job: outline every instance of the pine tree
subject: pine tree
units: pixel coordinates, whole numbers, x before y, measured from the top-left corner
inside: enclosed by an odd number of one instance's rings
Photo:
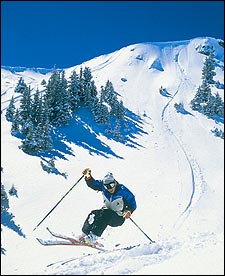
[[[34,125],[38,125],[38,124],[40,121],[40,117],[42,110],[42,99],[41,99],[39,90],[37,89],[34,95],[33,102],[32,100],[31,107],[31,113],[32,121]]]
[[[190,105],[192,109],[196,111],[200,111],[201,109],[201,102],[202,104],[201,99],[201,87],[199,86],[197,90],[196,94],[192,100],[191,99]]]
[[[65,93],[64,88],[65,88],[65,84],[64,80],[65,79],[61,80],[60,75],[56,70],[55,68],[50,78],[46,87],[45,101],[48,106],[49,110],[49,117],[51,125],[55,125],[59,126],[60,124],[60,117],[61,113],[60,109],[61,109],[64,102]]]
[[[224,104],[218,93],[217,93],[215,97],[212,94],[210,85],[214,84],[218,86],[218,85],[219,84],[214,82],[213,78],[216,74],[214,70],[215,70],[214,50],[213,47],[211,47],[207,49],[207,56],[204,63],[202,71],[202,83],[199,87],[195,96],[194,99],[192,99],[190,103],[193,110],[196,110],[203,113],[204,114],[209,117],[218,116],[224,116]]]
[[[32,154],[38,154],[43,153],[51,149],[52,149],[52,141],[49,132],[49,128],[47,124],[46,125],[43,125],[39,124],[34,130],[32,126],[30,127],[25,139],[23,140],[21,146],[18,148],[21,148],[25,153]]]
[[[211,89],[208,83],[204,81],[203,82],[201,86],[201,102],[203,103],[207,103],[212,98]]]
[[[80,101],[81,104],[83,104],[84,100],[84,90],[83,75],[83,69],[81,66],[79,76],[79,80],[78,85],[79,87],[78,92],[79,90],[78,94]]]
[[[15,103],[13,95],[10,101],[9,105],[6,111],[6,117],[7,121],[8,121],[12,122],[14,118],[15,111],[16,107],[15,109]]]
[[[49,128],[51,128],[50,119],[49,120],[50,116],[50,113],[49,108],[46,101],[45,100],[45,94],[40,100],[40,112],[38,117],[39,119],[38,124],[45,125],[49,125]]]
[[[202,112],[202,109],[205,104],[210,100],[212,99],[211,89],[208,83],[207,82],[203,82],[199,87],[194,98],[194,99],[191,100],[190,104],[192,109],[197,111]]]
[[[70,80],[68,86],[68,91],[70,99],[71,106],[71,110],[73,111],[77,108],[79,107],[80,103],[80,99],[79,95],[80,93],[79,89],[80,87],[79,82],[79,78],[75,70],[71,73]]]
[[[116,102],[115,110],[114,112],[117,119],[124,120],[125,114],[125,108],[123,104],[123,101],[121,100]]]
[[[49,115],[50,123],[54,122],[54,119],[55,121],[57,111],[56,110],[58,103],[58,98],[60,94],[60,90],[59,86],[60,80],[59,74],[57,72],[55,68],[51,75],[46,86],[45,101],[49,109]]]
[[[14,196],[18,197],[18,192],[14,185],[15,184],[13,184],[9,191],[9,195],[12,196]]]
[[[19,113],[20,117],[21,129],[21,133],[25,135],[26,135],[30,128],[32,124],[31,107],[31,101],[32,103],[31,96],[31,92],[30,85],[28,88],[27,86],[23,92],[20,102]]]
[[[20,102],[20,106],[19,109],[21,118],[26,122],[26,121],[30,120],[31,116],[31,90],[30,86],[24,89]]]
[[[17,108],[15,114],[14,119],[11,126],[11,134],[15,136],[21,132],[20,130],[21,120],[20,116],[19,111]]]
[[[113,135],[116,139],[121,140],[122,139],[122,135],[120,133],[121,127],[120,122],[117,118],[116,120],[115,127],[113,133]]]
[[[97,96],[97,90],[94,82],[93,79],[90,68],[86,67],[85,67],[83,72],[83,76],[82,80],[83,84],[83,102],[85,106],[90,107],[92,106],[93,99]]]
[[[69,93],[67,90],[67,81],[65,78],[65,73],[66,72],[62,71],[60,79],[60,99],[58,103],[58,105],[55,110],[59,110],[57,111],[57,115],[54,122],[54,125],[59,126],[67,125],[72,116],[71,105],[71,98]]]
[[[44,78],[41,83],[41,85],[46,86],[47,83],[46,82]]]
[[[39,101],[37,99],[39,113],[37,114],[35,123],[29,125],[29,127],[25,138],[22,142],[22,144],[20,147],[23,151],[29,154],[38,154],[43,153],[52,149],[51,127],[51,125],[49,122],[49,110],[48,106],[45,101],[42,100],[42,97],[38,97]]]
[[[207,116],[207,117],[211,117],[215,115],[214,100],[214,98],[211,94],[211,96],[206,103],[203,104],[202,107],[203,114]]]
[[[111,106],[112,104],[113,106],[114,101],[117,99],[116,96],[112,82],[110,82],[109,79],[106,83],[105,87],[103,89],[102,87],[101,94],[101,98],[102,102],[105,102]]]
[[[103,104],[101,100],[99,102],[96,97],[93,103],[92,109],[91,109],[94,119],[97,124],[107,124],[109,121],[109,114],[107,106]]]
[[[213,78],[216,74],[214,70],[215,70],[215,63],[214,54],[214,50],[212,50],[206,58],[204,64],[202,71],[202,78],[203,82],[210,84],[213,84],[214,82]]]
[[[224,118],[224,103],[218,92],[217,92],[214,99],[214,109],[215,115],[219,116],[220,117]]]
[[[25,83],[23,78],[21,76],[18,82],[14,91],[15,93],[19,93],[23,94],[24,90],[28,87],[27,86]]]
[[[1,213],[8,210],[9,208],[9,203],[7,193],[6,193],[4,185],[3,185],[1,181]]]

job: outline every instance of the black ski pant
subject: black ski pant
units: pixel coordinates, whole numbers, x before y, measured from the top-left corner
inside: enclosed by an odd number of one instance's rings
[[[91,212],[86,219],[82,228],[82,231],[87,235],[91,232],[96,235],[100,237],[108,225],[112,227],[115,227],[120,226],[124,223],[125,219],[121,216],[118,215],[115,211],[108,209],[98,209],[100,210],[95,210],[91,211]]]

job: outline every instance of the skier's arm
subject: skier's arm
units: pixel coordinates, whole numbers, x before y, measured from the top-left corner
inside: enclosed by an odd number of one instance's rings
[[[130,211],[132,214],[134,211],[137,207],[135,197],[132,192],[131,192],[126,188],[124,186],[125,191],[124,192],[124,211]]]
[[[93,190],[102,191],[102,187],[99,180],[95,180],[92,176],[90,179],[86,180],[85,180],[88,187],[92,188]]]
[[[102,190],[102,186],[100,181],[94,179],[91,174],[91,170],[92,169],[88,168],[86,169],[82,172],[85,177],[85,179],[87,186],[95,190],[101,191]]]

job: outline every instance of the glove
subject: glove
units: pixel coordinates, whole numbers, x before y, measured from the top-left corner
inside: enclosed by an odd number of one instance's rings
[[[131,211],[127,210],[123,212],[123,218],[128,219],[129,219],[131,215]]]
[[[89,168],[85,168],[87,169],[84,169],[82,173],[85,177],[85,180],[90,180],[92,176],[91,175],[91,169]]]

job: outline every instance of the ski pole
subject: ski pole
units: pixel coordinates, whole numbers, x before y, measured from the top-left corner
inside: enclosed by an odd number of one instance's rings
[[[45,219],[57,206],[65,197],[78,183],[84,176],[83,174],[78,181],[69,189],[66,193],[58,202],[47,214],[37,225],[33,230],[34,231]]]
[[[155,243],[155,241],[154,241],[141,229],[131,217],[130,216],[130,220],[136,225],[134,226],[137,226],[140,231],[152,242],[150,243]]]

